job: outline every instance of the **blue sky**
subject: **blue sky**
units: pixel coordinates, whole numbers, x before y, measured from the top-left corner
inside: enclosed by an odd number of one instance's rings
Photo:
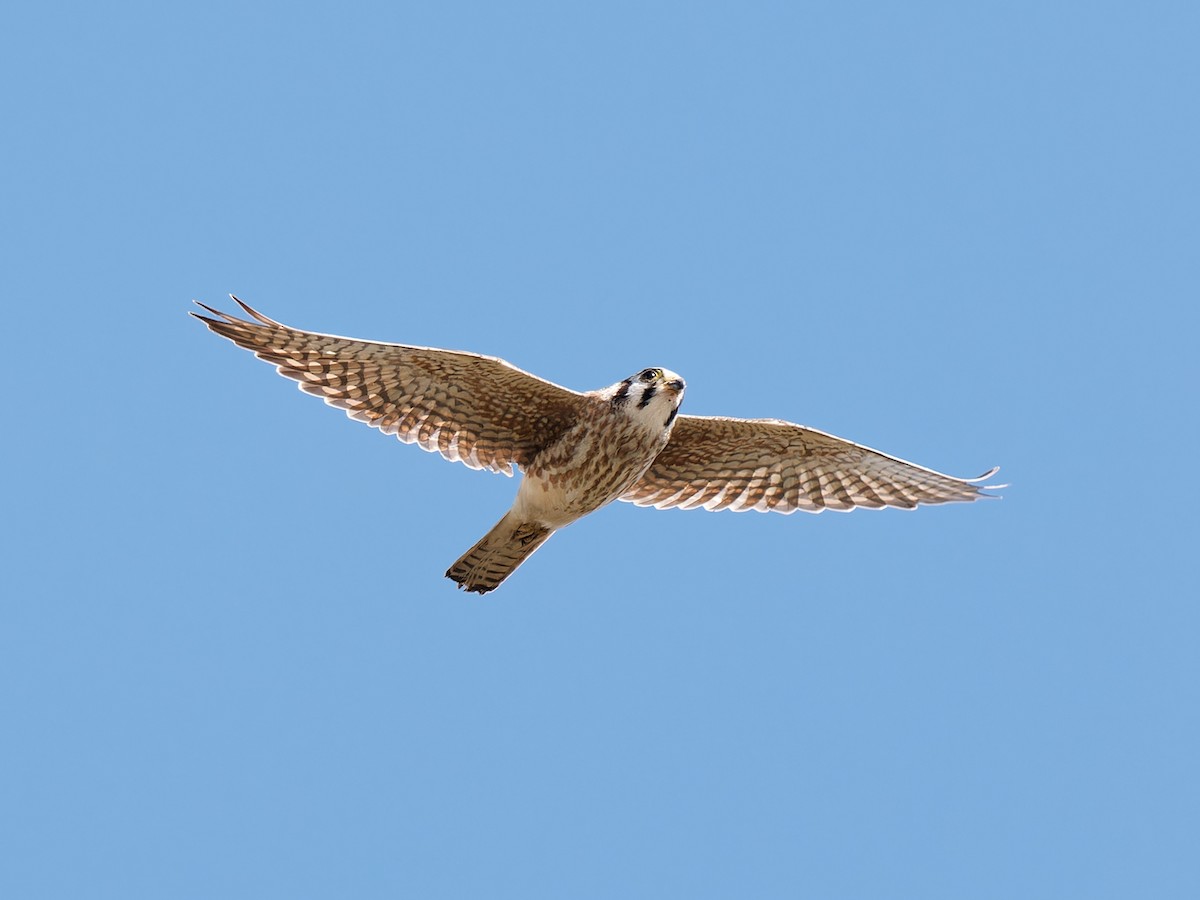
[[[1194,491],[1176,484],[1197,441],[1198,15],[1194,4],[649,4],[62,4],[9,11],[1,40],[5,335],[16,384],[4,440],[3,599],[0,603],[0,895],[16,897],[616,897],[1031,898],[1200,896],[1200,663]],[[324,332],[489,352],[569,387],[593,389],[655,364],[685,375],[689,413],[787,417],[959,476],[1002,464],[1003,502],[903,511],[783,516],[644,510],[618,503],[558,534],[495,595],[465,597],[441,574],[509,505],[517,482],[452,465],[346,420],[186,317],[192,297],[226,308],[230,291],[284,322]]]

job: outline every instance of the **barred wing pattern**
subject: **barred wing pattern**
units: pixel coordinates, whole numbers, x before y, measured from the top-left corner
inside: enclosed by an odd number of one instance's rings
[[[358,340],[297,330],[271,320],[231,295],[253,321],[244,320],[197,303],[217,319],[193,313],[213,331],[276,366],[279,374],[297,381],[300,389],[346,411],[348,416],[450,460],[512,476],[512,465],[523,469],[543,446],[565,431],[578,417],[586,401],[582,395],[529,374],[497,358],[461,352]]]
[[[641,506],[692,508],[768,511],[790,513],[800,510],[817,513],[827,509],[847,511],[857,507],[879,508],[889,506],[902,508],[991,497],[981,483],[996,473],[996,468],[975,479],[956,479],[816,430],[780,420],[679,416],[667,446],[639,481],[619,499]]]

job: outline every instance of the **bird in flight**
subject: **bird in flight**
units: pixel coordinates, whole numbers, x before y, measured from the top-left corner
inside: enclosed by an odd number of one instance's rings
[[[447,570],[446,576],[468,591],[485,593],[496,588],[557,530],[617,499],[656,508],[791,512],[915,506],[995,497],[984,483],[999,467],[971,480],[948,476],[811,428],[780,420],[679,415],[685,380],[665,368],[649,367],[606,388],[580,393],[542,379],[497,358],[465,352],[352,339],[293,329],[270,319],[231,295],[249,318],[239,318],[197,302],[213,318],[193,312],[213,332],[250,351],[299,384],[300,389],[346,411],[350,417],[450,460],[511,476],[514,467],[525,473],[513,504],[497,524]]]

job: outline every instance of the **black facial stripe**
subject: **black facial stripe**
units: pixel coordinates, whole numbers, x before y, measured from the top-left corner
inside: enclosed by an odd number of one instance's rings
[[[624,405],[628,399],[629,392],[632,382],[630,378],[622,382],[620,387],[612,400],[613,407],[619,407]]]
[[[651,401],[657,391],[657,385],[650,385],[646,389],[636,407],[643,410]]]
[[[671,410],[665,423],[664,427],[669,428],[672,424],[678,414],[679,410],[679,406],[677,406]]]

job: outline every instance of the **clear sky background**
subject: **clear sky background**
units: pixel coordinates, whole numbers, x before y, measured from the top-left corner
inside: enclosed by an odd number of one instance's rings
[[[1200,897],[1200,629],[1195,482],[1200,174],[1200,14],[1195,3],[613,3],[31,4],[7,12],[0,40],[4,332],[10,400],[3,441],[3,593],[0,610],[0,895],[5,897],[822,898]],[[347,420],[185,316],[193,297],[228,309],[231,291],[286,323],[320,331],[492,353],[571,388],[593,389],[655,364],[685,375],[688,413],[787,417],[962,477],[1002,464],[1002,502],[902,511],[782,516],[607,508],[557,535],[495,595],[464,596],[441,574],[509,505],[517,482],[456,466]]]

